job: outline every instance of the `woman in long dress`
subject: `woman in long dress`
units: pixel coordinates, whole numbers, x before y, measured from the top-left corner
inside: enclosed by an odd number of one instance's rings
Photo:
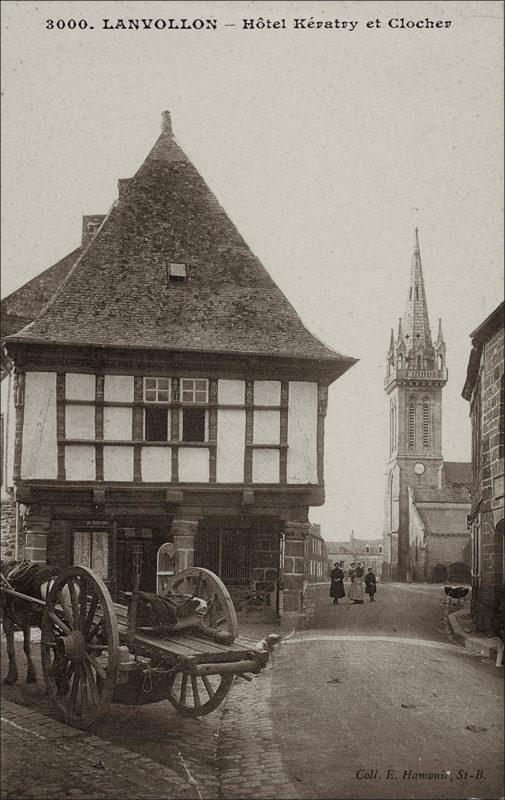
[[[344,573],[339,562],[334,562],[334,569],[330,573],[331,584],[330,585],[330,595],[333,599],[333,604],[338,604],[339,598],[345,597],[344,580]]]
[[[355,564],[351,564],[351,569],[349,573],[351,580],[351,584],[348,595],[348,599],[356,604],[364,604],[364,598],[363,577],[364,571],[359,561]]]

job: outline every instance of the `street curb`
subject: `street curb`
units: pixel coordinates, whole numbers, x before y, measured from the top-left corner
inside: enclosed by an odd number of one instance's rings
[[[462,644],[467,649],[482,657],[496,660],[498,650],[500,646],[500,641],[498,637],[473,636],[466,633],[463,629],[459,622],[458,617],[459,611],[448,614],[448,621],[454,637],[458,643]]]

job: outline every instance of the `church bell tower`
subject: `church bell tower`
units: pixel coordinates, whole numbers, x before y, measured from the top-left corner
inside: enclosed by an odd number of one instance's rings
[[[385,391],[389,399],[389,458],[386,471],[383,578],[402,581],[408,578],[409,527],[408,492],[409,486],[440,487],[443,461],[442,450],[442,389],[447,381],[446,350],[440,320],[436,341],[433,345],[429,321],[419,244],[418,231],[416,227],[409,284],[403,316],[399,320],[396,338],[392,329],[386,359]]]

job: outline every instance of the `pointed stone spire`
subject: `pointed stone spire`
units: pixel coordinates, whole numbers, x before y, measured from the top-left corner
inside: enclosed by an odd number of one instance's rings
[[[408,349],[418,346],[422,346],[424,350],[432,350],[433,346],[431,336],[420,253],[418,233],[417,226],[415,232],[414,250],[412,260],[409,287],[403,318],[404,333]]]
[[[395,345],[394,333],[393,329],[391,329],[390,340],[388,351],[388,355],[390,355],[394,353]]]
[[[397,343],[399,347],[401,344],[405,344],[402,323],[402,319],[400,316],[399,321],[398,330]]]
[[[444,344],[445,342],[442,329],[442,322],[439,318],[438,331],[436,343],[437,345]]]

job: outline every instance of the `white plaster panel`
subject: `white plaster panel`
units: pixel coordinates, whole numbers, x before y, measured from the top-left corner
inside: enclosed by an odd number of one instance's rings
[[[244,479],[245,428],[246,410],[218,409],[217,438],[217,482],[230,483],[243,483]]]
[[[254,405],[280,405],[281,399],[281,381],[254,381]]]
[[[133,481],[133,447],[105,445],[103,450],[104,456],[104,481]]]
[[[148,482],[170,482],[171,478],[171,448],[167,447],[156,447],[142,447],[141,460],[142,480]]]
[[[253,420],[253,442],[257,444],[279,444],[280,440],[280,411],[259,410],[255,410]]]
[[[104,407],[104,440],[132,440],[132,408]]]
[[[3,433],[4,439],[2,443],[3,449],[3,462],[2,467],[3,487],[8,488],[13,488],[13,482],[14,450],[15,441],[16,409],[14,404],[13,381],[13,376],[11,374],[1,382],[1,408],[4,415],[4,420]]]
[[[253,451],[253,466],[252,477],[253,483],[279,483],[279,451],[275,450],[258,449]]]
[[[40,478],[57,479],[56,404],[56,372],[27,372],[25,379],[25,395],[21,473],[22,478]]]
[[[304,484],[317,483],[317,382],[289,382],[288,432],[287,479],[288,483],[295,483]]]
[[[244,405],[245,401],[245,381],[241,380],[218,380],[218,400],[219,404],[237,404]]]
[[[202,448],[180,447],[178,455],[179,477],[179,482],[209,482],[209,452],[208,448]]]
[[[133,376],[114,375],[105,375],[104,380],[104,400],[114,402],[133,402],[134,396],[134,380]]]
[[[65,408],[65,435],[66,439],[95,439],[95,410],[94,406],[84,406],[72,405]]]
[[[95,392],[96,378],[94,374],[87,374],[67,373],[65,379],[65,393],[66,399],[77,400],[95,400]]]
[[[65,470],[66,480],[95,481],[96,477],[95,466],[95,447],[87,445],[80,446],[78,445],[65,445]]]

